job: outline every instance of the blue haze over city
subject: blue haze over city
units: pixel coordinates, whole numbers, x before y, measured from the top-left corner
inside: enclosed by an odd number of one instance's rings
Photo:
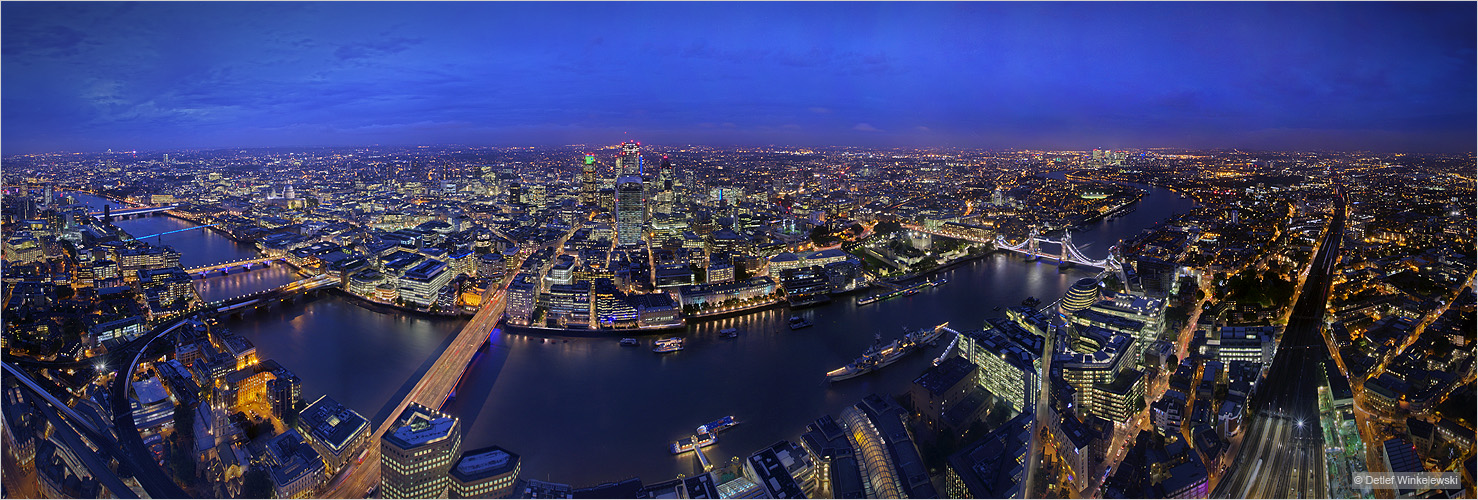
[[[1478,3],[1460,2],[4,2],[0,7],[0,280],[3,284],[0,497],[34,498],[1472,498],[1475,494],[1475,272]]]

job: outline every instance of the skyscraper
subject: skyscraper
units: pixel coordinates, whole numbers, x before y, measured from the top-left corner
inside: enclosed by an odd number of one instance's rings
[[[645,216],[642,179],[636,175],[624,175],[617,179],[616,197],[617,213],[617,244],[622,245],[630,245],[639,243],[642,238],[642,232]]]
[[[636,174],[640,175],[642,169],[640,153],[640,143],[636,142],[623,142],[621,146],[622,150],[617,159],[617,165],[618,175]]]
[[[655,213],[669,214],[673,212],[673,205],[675,200],[674,183],[674,168],[668,157],[664,155],[661,162],[658,176]]]
[[[596,167],[595,156],[588,154],[584,156],[584,161],[582,169],[582,185],[580,195],[580,203],[587,205],[595,205],[597,202],[598,183],[596,173]]]
[[[383,458],[381,466],[382,498],[440,498],[446,493],[449,480],[448,472],[459,453],[461,433],[459,419],[412,402],[396,420],[396,427],[382,437],[381,447]]]

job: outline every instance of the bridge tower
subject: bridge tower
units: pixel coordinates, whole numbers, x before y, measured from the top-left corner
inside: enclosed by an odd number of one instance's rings
[[[1106,268],[1111,272],[1116,273],[1126,290],[1130,287],[1126,271],[1123,263],[1123,259],[1119,245],[1114,245],[1109,249],[1109,254],[1106,258]],[[1122,244],[1122,239],[1119,243]]]
[[[1038,238],[1038,229],[1033,225],[1028,236],[1027,247],[1029,257],[1028,260],[1036,260],[1039,258],[1040,254]]]
[[[1069,248],[1071,244],[1071,238],[1070,231],[1065,231],[1060,240],[1060,246],[1059,265],[1070,260],[1070,255]]]

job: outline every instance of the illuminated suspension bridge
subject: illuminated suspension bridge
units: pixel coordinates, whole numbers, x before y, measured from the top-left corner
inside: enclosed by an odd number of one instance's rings
[[[1018,243],[1012,244],[1002,236],[997,236],[994,241],[997,248],[1025,254],[1032,258],[1039,258],[1044,257],[1054,259],[1060,262],[1068,262],[1110,270],[1116,270],[1121,268],[1117,246],[1111,247],[1108,256],[1103,259],[1093,259],[1083,254],[1077,246],[1073,245],[1070,233],[1066,233],[1058,240],[1049,239],[1040,235],[1034,226],[1029,236]],[[1047,253],[1040,248],[1042,243],[1058,244],[1061,250],[1056,254]]]

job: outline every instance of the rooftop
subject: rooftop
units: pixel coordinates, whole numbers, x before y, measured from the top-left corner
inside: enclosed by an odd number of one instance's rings
[[[323,396],[300,412],[298,427],[306,430],[310,438],[315,440],[338,453],[350,442],[355,435],[368,428],[368,423],[366,419],[353,410],[340,404],[327,396]]]
[[[464,481],[472,481],[484,478],[499,476],[515,471],[519,464],[519,456],[496,446],[491,446],[465,452],[452,467],[451,473]]]
[[[449,438],[456,429],[458,422],[456,418],[418,404],[413,403],[405,409],[397,420],[397,427],[383,438],[403,449],[408,449],[433,443]]]

